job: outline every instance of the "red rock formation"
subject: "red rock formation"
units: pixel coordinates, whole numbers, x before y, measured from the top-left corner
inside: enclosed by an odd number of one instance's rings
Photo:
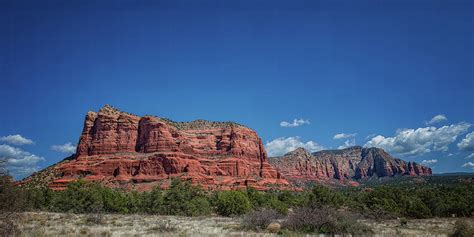
[[[88,112],[85,119],[83,131],[79,140],[75,159],[61,163],[55,167],[58,176],[49,186],[55,189],[63,189],[70,182],[80,178],[93,181],[98,181],[111,186],[118,186],[143,190],[149,189],[156,185],[167,186],[170,177],[179,177],[210,189],[232,189],[252,186],[258,189],[266,189],[272,186],[288,186],[288,182],[268,163],[266,153],[261,140],[255,131],[236,123],[224,122],[211,122],[200,120],[189,122],[175,122],[165,119],[149,116],[140,117],[119,111],[109,106],[105,106],[98,113]]]
[[[333,150],[316,152],[311,154],[302,148],[299,148],[281,157],[273,157],[269,158],[269,162],[285,177],[290,181],[297,184],[312,181],[327,183],[343,183],[351,185],[355,185],[354,181],[364,180],[373,177],[391,177],[399,175],[423,176],[432,174],[431,169],[413,162],[406,162],[402,160],[393,158],[387,153],[381,149],[373,148],[352,147],[340,150]]]

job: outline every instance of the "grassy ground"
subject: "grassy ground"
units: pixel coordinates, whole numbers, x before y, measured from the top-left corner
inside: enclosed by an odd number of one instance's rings
[[[113,214],[95,215],[73,214],[38,212],[30,212],[24,213],[20,224],[21,236],[159,236],[273,236],[273,234],[263,232],[261,233],[242,231],[240,225],[240,220],[236,218],[212,217],[189,217],[167,216],[139,215],[123,215]],[[359,221],[367,224],[376,233],[375,236],[446,236],[453,231],[454,224],[457,219],[453,218],[447,218],[441,219],[437,218],[435,219],[408,220],[407,225],[401,226],[399,220],[384,220],[380,221],[364,220]],[[466,219],[470,224],[474,225],[474,218]],[[298,236],[298,234],[289,234],[291,235]]]

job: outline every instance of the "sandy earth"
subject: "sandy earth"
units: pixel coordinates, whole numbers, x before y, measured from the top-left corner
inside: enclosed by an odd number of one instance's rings
[[[24,213],[20,226],[22,236],[275,236],[274,234],[262,232],[262,233],[249,232],[240,230],[239,219],[234,218],[216,217],[189,217],[167,216],[105,214],[100,217],[91,215],[37,212]],[[359,220],[372,228],[376,236],[446,236],[452,231],[454,224],[457,219],[452,218],[446,219],[436,219],[408,220],[407,226],[400,226],[399,220],[387,220],[374,222],[370,220]],[[465,219],[474,225],[474,218]],[[293,236],[302,236],[304,235],[290,234]]]

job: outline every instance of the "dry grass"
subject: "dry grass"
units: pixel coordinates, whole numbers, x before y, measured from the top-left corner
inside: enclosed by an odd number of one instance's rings
[[[170,216],[136,215],[103,214],[101,222],[97,224],[86,221],[91,215],[38,212],[28,212],[22,214],[21,223],[18,224],[19,232],[19,236],[66,236],[70,237],[89,236],[105,237],[112,236],[277,236],[263,229],[258,232],[251,230],[243,230],[240,219],[236,218],[212,217],[186,217]],[[375,236],[447,236],[453,232],[455,223],[460,218],[444,218],[446,219],[434,218],[436,219],[412,220],[408,220],[406,226],[401,226],[399,220],[383,220],[374,222],[373,220],[362,220],[361,222],[369,226],[373,231]],[[284,236],[304,236],[299,234],[283,231]],[[474,225],[474,219],[463,219],[469,225]],[[270,219],[274,219],[273,215]]]

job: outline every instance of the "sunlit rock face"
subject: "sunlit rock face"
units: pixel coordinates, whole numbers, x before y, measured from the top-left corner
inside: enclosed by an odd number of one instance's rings
[[[169,184],[169,179],[175,177],[191,181],[195,184],[199,184],[208,189],[236,189],[250,186],[260,189],[267,189],[271,187],[289,187],[288,182],[269,164],[263,144],[256,132],[244,126],[230,122],[212,122],[201,120],[190,122],[176,122],[152,116],[141,117],[120,111],[109,106],[105,106],[98,112],[87,112],[82,133],[80,137],[75,158],[66,162],[62,162],[55,167],[56,179],[48,185],[54,189],[64,189],[69,182],[82,178],[87,180],[98,181],[110,186],[124,187],[132,189],[148,190],[157,185],[165,187]]]
[[[413,162],[408,162],[394,158],[383,150],[378,148],[363,148],[359,146],[347,148],[346,149],[321,151],[312,154],[302,148],[299,148],[280,157],[270,157],[269,162],[286,178],[293,183],[299,183],[307,181],[315,181],[323,183],[336,183],[353,185],[357,185],[359,181],[375,177],[390,177],[407,175],[414,176],[424,176],[433,174],[431,169]]]

